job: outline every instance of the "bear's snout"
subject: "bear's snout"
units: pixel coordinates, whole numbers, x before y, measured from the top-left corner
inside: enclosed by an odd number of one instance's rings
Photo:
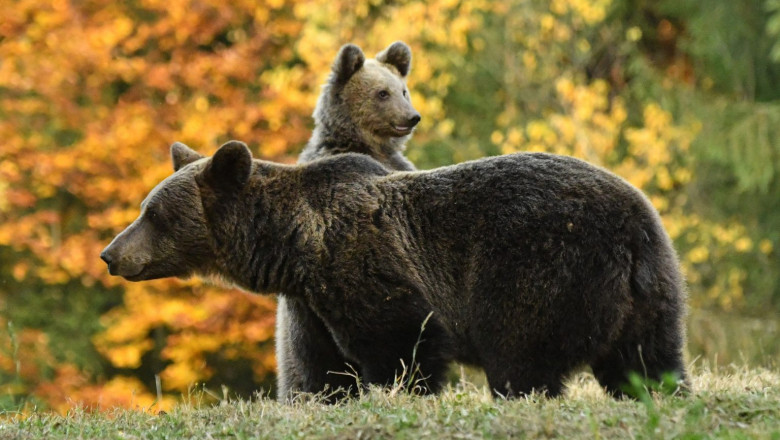
[[[140,275],[144,270],[148,262],[143,256],[135,255],[124,255],[118,248],[122,247],[112,243],[101,252],[100,257],[107,265],[109,273],[114,276],[120,276],[130,280]]]
[[[151,256],[145,243],[147,243],[146,238],[143,233],[143,228],[139,226],[139,222],[135,222],[116,237],[100,254],[100,258],[107,264],[108,268],[109,274],[123,277],[129,280],[135,280],[144,270],[151,260]]]
[[[414,128],[419,122],[421,119],[420,113],[415,112],[410,116],[408,116],[403,119],[403,122],[393,124],[393,127],[396,136],[404,136],[410,134]]]

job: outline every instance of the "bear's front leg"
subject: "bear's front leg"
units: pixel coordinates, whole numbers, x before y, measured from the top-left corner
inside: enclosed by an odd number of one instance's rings
[[[410,313],[398,316],[390,325],[385,325],[373,331],[366,329],[357,333],[351,344],[361,366],[362,378],[365,384],[393,387],[401,385],[410,393],[423,395],[439,392],[446,378],[447,369],[452,359],[452,340],[437,319],[430,319],[422,331],[422,323],[425,317],[420,314]]]
[[[277,309],[276,352],[278,368],[277,379],[277,395],[279,401],[288,401],[299,393],[319,393],[324,391],[325,401],[332,403],[357,392],[357,381],[354,375],[358,373],[358,365],[351,363],[344,357],[321,319],[301,300],[279,295]]]

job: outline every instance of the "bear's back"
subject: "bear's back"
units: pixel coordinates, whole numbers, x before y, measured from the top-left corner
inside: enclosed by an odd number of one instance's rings
[[[468,247],[468,240],[478,240],[473,234],[493,235],[489,240],[497,244],[513,236],[526,238],[535,237],[532,241],[542,242],[545,237],[556,240],[563,236],[588,236],[588,241],[620,234],[635,235],[646,229],[659,230],[660,224],[658,214],[643,194],[624,180],[608,171],[571,157],[540,153],[519,153],[511,155],[492,157],[427,171],[390,174],[376,178],[378,186],[386,191],[395,193],[396,197],[384,197],[389,200],[404,199],[404,208],[432,234],[430,238],[434,241],[446,236]],[[452,235],[453,229],[461,232]]]
[[[446,192],[452,192],[465,196],[470,193],[490,192],[495,198],[504,195],[513,196],[520,190],[545,193],[557,192],[560,197],[577,195],[588,196],[597,193],[613,193],[617,197],[623,197],[629,194],[634,194],[641,197],[641,193],[625,180],[606,170],[576,158],[546,153],[516,153],[514,154],[490,157],[434,169],[388,176],[383,180],[387,182],[400,181],[408,181],[409,187],[423,186],[429,189],[438,188]]]

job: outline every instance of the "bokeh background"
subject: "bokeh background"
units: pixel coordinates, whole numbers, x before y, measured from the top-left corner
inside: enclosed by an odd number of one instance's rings
[[[246,141],[259,158],[293,162],[311,133],[313,105],[340,45],[357,42],[371,56],[399,38],[412,46],[414,59],[409,81],[414,105],[424,117],[406,152],[420,169],[515,151],[545,151],[574,155],[614,171],[650,195],[678,249],[690,287],[689,347],[691,362],[738,363],[776,368],[779,353],[780,259],[780,0],[509,0],[505,1],[185,0],[7,0],[0,7],[0,412],[46,408],[62,412],[73,406],[165,408],[192,396],[195,388],[217,397],[271,390],[275,368],[273,351],[274,299],[188,281],[165,280],[135,284],[109,277],[97,254],[111,239],[138,215],[140,201],[156,183],[171,173],[168,145],[180,140],[208,155],[229,138]]]

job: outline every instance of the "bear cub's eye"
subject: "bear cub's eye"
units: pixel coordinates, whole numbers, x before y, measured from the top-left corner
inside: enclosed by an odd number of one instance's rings
[[[405,88],[403,91],[403,96],[406,97],[407,95],[407,91]]]
[[[382,90],[378,92],[378,97],[381,99],[385,99],[389,98],[390,94],[387,90]]]

